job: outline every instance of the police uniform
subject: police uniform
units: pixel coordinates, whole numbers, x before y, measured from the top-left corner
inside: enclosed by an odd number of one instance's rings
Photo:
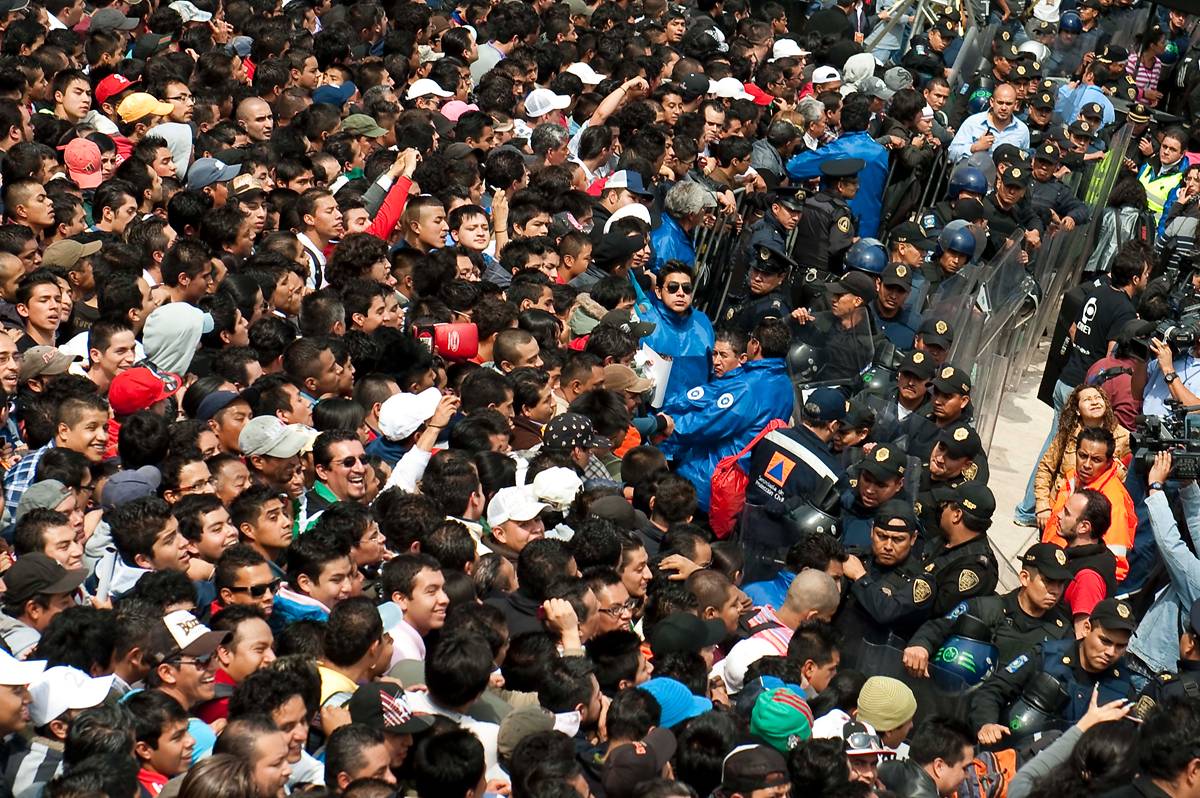
[[[1036,149],[1046,142],[1053,132],[1054,126],[1052,117],[1044,124],[1039,124],[1032,120],[1028,108],[1022,118],[1029,130],[1031,147]],[[1028,103],[1029,108],[1036,109],[1042,112],[1052,113],[1054,106],[1054,95],[1050,92],[1039,88],[1038,92],[1032,96]]]
[[[863,471],[868,472],[876,481],[884,482],[903,477],[906,471],[907,455],[901,446],[890,443],[881,443],[851,469],[850,488],[843,492],[841,502],[842,515],[839,530],[843,544],[849,549],[869,550],[871,543],[871,532],[879,507],[867,507],[862,502],[857,484]]]
[[[895,441],[901,434],[902,422],[912,415],[923,415],[931,411],[931,405],[928,393],[922,404],[915,411],[908,411],[899,404],[899,389],[893,379],[882,391],[866,389],[853,398],[875,411],[876,417],[872,432],[872,439],[879,443]],[[934,362],[925,352],[918,350],[904,353],[896,373],[908,373],[926,382],[933,376]]]
[[[1029,654],[1040,644],[1074,635],[1074,626],[1069,610],[1060,602],[1040,616],[1030,615],[1019,605],[1019,588],[1004,595],[979,596],[959,603],[946,616],[926,621],[909,640],[909,645],[922,647],[931,655],[935,654],[950,634],[958,617],[967,614],[981,621],[991,632],[990,642],[997,646],[999,663],[1010,663],[1022,654]],[[1055,544],[1039,543],[1030,547],[1021,560],[1047,578],[1067,582],[1071,577],[1064,551]]]
[[[853,294],[862,299],[857,321],[848,329],[832,312],[816,312],[814,319],[801,328],[800,338],[821,349],[824,360],[822,380],[856,381],[873,360],[875,349],[871,315],[869,307],[876,297],[875,279],[863,272],[851,271],[843,275],[840,280],[824,286],[830,296]]]
[[[739,254],[739,261],[742,266],[748,269],[752,263],[758,247],[769,247],[775,252],[786,253],[788,232],[771,210],[770,205],[780,204],[795,212],[801,212],[803,208],[805,193],[797,187],[780,187],[770,193],[768,206],[762,217],[748,228],[748,242]]]
[[[937,586],[933,614],[946,614],[956,605],[969,598],[993,593],[998,581],[998,565],[986,535],[979,534],[969,540],[952,546],[947,543],[939,527],[937,537],[925,552],[925,572],[936,580]],[[980,519],[990,520],[995,510],[995,498],[986,486],[976,483],[965,483],[956,489],[942,487],[932,493],[935,503],[950,502],[957,504],[964,512]]]
[[[996,251],[1018,230],[1041,230],[1043,225],[1030,203],[1025,198],[1008,208],[1001,207],[994,193],[983,200],[985,217],[988,221],[989,255]],[[1030,170],[1024,166],[1009,166],[1000,178],[1006,186],[1029,188]]]
[[[923,463],[917,496],[918,513],[924,529],[936,534],[938,526],[937,505],[933,495],[936,488],[956,489],[967,482],[977,482],[986,486],[989,476],[989,469],[979,436],[971,427],[961,421],[940,431],[935,444],[940,442],[953,459],[969,458],[970,461],[961,473],[947,478],[935,479],[927,461]]]
[[[868,547],[861,558],[867,574],[850,583],[846,597],[833,621],[843,640],[843,659],[849,667],[859,667],[863,641],[878,645],[896,644],[906,639],[928,618],[934,595],[933,579],[925,574],[919,562],[911,555],[899,564],[887,566],[878,563]],[[917,523],[910,504],[896,499],[881,504],[871,523],[887,530],[916,533]]]
[[[725,324],[750,334],[762,319],[771,317],[789,320],[792,309],[782,287],[763,295],[751,295],[737,305],[728,309],[725,315]],[[786,274],[795,263],[784,254],[782,246],[774,243],[754,245],[748,269],[776,275]]]
[[[1088,710],[1094,689],[1098,688],[1097,704],[1101,705],[1119,699],[1132,700],[1136,694],[1129,670],[1122,658],[1104,671],[1095,673],[1084,670],[1078,644],[1073,635],[1046,642],[1032,653],[1022,654],[986,679],[971,696],[969,717],[972,728],[978,730],[987,724],[1002,723],[1005,710],[1020,696],[1034,674],[1045,673],[1054,678],[1066,692],[1067,702],[1059,713],[1059,718],[1066,726],[1077,722]],[[1092,622],[1106,629],[1133,631],[1137,624],[1131,606],[1125,601],[1106,599],[1097,605],[1091,616]]]
[[[820,168],[828,187],[824,187],[805,201],[803,215],[796,229],[795,253],[801,266],[814,268],[833,274],[841,273],[843,256],[853,243],[856,232],[856,222],[848,204],[836,191],[832,184],[840,178],[850,177],[859,173],[866,166],[862,159],[849,158],[824,161]]]
[[[971,417],[971,405],[967,404],[955,420],[942,424],[936,417],[932,409],[924,416],[910,415],[904,426],[904,436],[909,454],[918,457],[923,461],[927,461],[944,427],[951,427],[968,421]],[[971,382],[966,373],[952,365],[948,364],[942,367],[931,381],[932,388],[948,394],[971,395]]]
[[[1045,181],[1034,179],[1028,193],[1034,211],[1047,227],[1052,221],[1052,212],[1060,218],[1072,218],[1077,225],[1085,224],[1089,217],[1087,205],[1077,198],[1071,190],[1057,178],[1053,177]],[[1034,160],[1042,161],[1057,167],[1060,162],[1059,150],[1055,144],[1046,142],[1035,151]]]
[[[927,35],[921,34],[913,37],[909,48],[899,64],[920,78],[919,85],[927,82],[933,77],[944,77],[945,69],[948,65],[944,51],[939,52],[933,49]],[[943,19],[935,23],[935,29],[945,38],[953,38],[957,36],[957,30],[950,20]]]
[[[907,350],[913,347],[916,333],[921,321],[920,314],[906,301],[892,317],[884,317],[878,299],[870,307],[878,330],[898,349]],[[880,276],[882,286],[904,289],[911,296],[913,289],[913,270],[903,263],[889,262]]]

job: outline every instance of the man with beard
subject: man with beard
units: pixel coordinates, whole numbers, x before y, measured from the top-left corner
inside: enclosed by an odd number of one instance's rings
[[[1111,523],[1112,504],[1100,491],[1082,489],[1071,495],[1064,506],[1059,518],[1059,533],[1067,543],[1065,551],[1069,568],[1074,575],[1064,594],[1064,599],[1075,620],[1077,636],[1082,635],[1082,624],[1098,602],[1117,593],[1116,557],[1103,541]]]

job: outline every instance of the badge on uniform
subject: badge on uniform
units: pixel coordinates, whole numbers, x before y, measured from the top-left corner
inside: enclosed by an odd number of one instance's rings
[[[1010,674],[1014,674],[1030,660],[1026,654],[1022,654],[1015,659],[1006,666],[1005,671]]]
[[[929,584],[923,579],[917,578],[913,584],[913,598],[914,602],[919,604],[924,602],[930,598],[932,594],[932,590]]]
[[[973,570],[965,569],[959,573],[958,584],[958,591],[964,592],[977,586],[981,582],[978,576]]]
[[[912,354],[911,359],[914,364],[920,364],[924,362],[925,356],[923,351],[917,351]]]
[[[693,388],[686,393],[686,397],[691,400],[698,400],[704,396],[704,391],[703,387],[698,386]]]
[[[837,223],[837,227],[840,232],[847,234],[851,231],[851,222],[850,217],[844,216],[839,219]]]
[[[962,475],[966,481],[974,481],[978,475],[978,465],[974,462],[973,462],[963,470]],[[965,432],[964,428],[959,430]]]

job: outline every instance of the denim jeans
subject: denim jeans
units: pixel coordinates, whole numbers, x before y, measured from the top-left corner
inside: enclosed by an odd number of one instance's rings
[[[1031,523],[1036,519],[1035,511],[1036,507],[1036,502],[1034,494],[1034,484],[1038,466],[1057,433],[1059,419],[1066,400],[1074,389],[1061,380],[1056,383],[1053,394],[1053,404],[1055,412],[1051,427],[1038,455],[1028,481],[1025,494],[1021,502],[1014,510],[1014,520]]]

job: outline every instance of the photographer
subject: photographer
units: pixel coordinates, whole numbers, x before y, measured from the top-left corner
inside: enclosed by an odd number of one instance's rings
[[[1167,400],[1175,400],[1185,406],[1200,405],[1200,343],[1194,344],[1186,353],[1176,353],[1162,340],[1153,337],[1149,343],[1150,351],[1156,360],[1148,364],[1143,406],[1143,414],[1164,416],[1169,414]]]

